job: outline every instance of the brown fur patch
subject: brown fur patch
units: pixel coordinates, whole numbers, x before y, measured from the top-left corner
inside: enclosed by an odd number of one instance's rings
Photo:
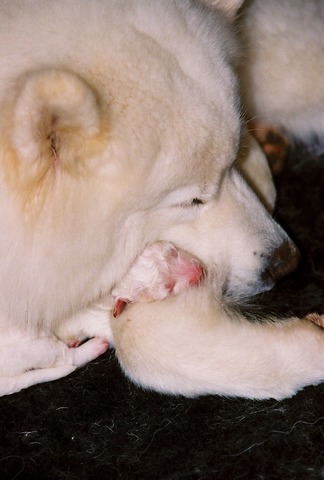
[[[17,200],[25,220],[28,223],[37,218],[50,198],[54,183],[67,176],[75,180],[88,179],[96,175],[96,169],[92,163],[93,159],[102,153],[109,140],[107,122],[102,121],[102,126],[98,134],[92,137],[85,136],[78,128],[65,127],[57,130],[50,131],[43,126],[38,133],[41,137],[39,156],[29,161],[20,157],[17,151],[8,137],[0,139],[1,144],[0,148],[4,178],[8,188]]]
[[[316,313],[310,313],[312,314],[308,314],[305,318],[305,320],[311,321],[313,323],[323,328],[324,328],[324,315],[320,315]]]
[[[284,131],[275,126],[256,121],[248,123],[251,130],[251,134],[255,137],[265,154],[268,160],[270,169],[274,175],[280,174],[285,164],[289,149],[290,143],[288,138]]]

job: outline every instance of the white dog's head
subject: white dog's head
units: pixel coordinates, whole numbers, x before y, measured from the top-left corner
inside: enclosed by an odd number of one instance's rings
[[[296,259],[295,250],[285,234],[273,221],[234,168],[240,144],[241,122],[236,79],[231,66],[236,49],[224,19],[189,1],[152,2],[148,0],[107,2],[81,0],[66,2],[48,0],[30,5],[26,10],[11,3],[5,6],[7,22],[6,36],[0,43],[0,59],[9,55],[11,59],[1,71],[0,155],[2,160],[0,212],[5,233],[0,240],[0,292],[2,305],[10,298],[18,298],[18,306],[10,299],[10,314],[18,316],[24,314],[50,320],[64,316],[108,290],[124,275],[136,257],[149,242],[166,239],[198,256],[209,268],[221,273],[226,293],[253,294],[272,285],[274,280],[291,269]]]

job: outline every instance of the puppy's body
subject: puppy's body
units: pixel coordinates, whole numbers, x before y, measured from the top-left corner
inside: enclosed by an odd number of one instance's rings
[[[200,262],[192,255],[177,249],[169,242],[157,242],[146,247],[136,260],[122,280],[114,287],[110,295],[107,295],[89,309],[77,314],[61,324],[55,333],[64,343],[70,346],[76,346],[88,338],[95,336],[106,339],[110,345],[114,345],[111,323],[113,317],[118,317],[128,304],[151,302],[164,299],[171,295],[176,295],[182,291],[200,283],[204,275],[204,269]]]
[[[222,295],[235,299],[271,288],[276,281],[295,267],[298,259],[296,247],[274,221],[238,172],[234,163],[238,155],[242,128],[237,82],[232,65],[237,59],[235,42],[222,16],[188,0],[176,0],[167,2],[118,0],[36,0],[32,1],[2,0],[0,4],[0,108],[0,215],[2,230],[0,241],[0,322],[5,332],[15,329],[32,339],[45,335],[50,341],[53,332],[77,318],[84,325],[87,336],[114,336],[118,354],[131,375],[149,386],[150,381],[142,375],[148,362],[156,367],[149,376],[162,375],[161,368],[182,376],[180,361],[176,370],[179,341],[186,337],[198,369],[208,369],[201,384],[183,372],[189,394],[215,392],[257,397],[285,395],[281,387],[268,388],[269,378],[282,374],[263,348],[255,353],[249,387],[231,389],[225,369],[222,388],[213,373],[219,366],[212,355],[206,364],[206,352],[194,338],[206,339],[211,346],[226,338],[213,327],[221,317],[220,328],[234,336],[235,349],[231,353],[237,366],[249,354],[242,336],[226,326],[227,318],[222,302]],[[196,256],[217,280],[217,302],[210,302],[205,324],[199,324],[200,309],[186,310],[181,296],[169,303],[159,321],[166,330],[164,351],[151,349],[153,329],[142,329],[145,361],[129,366],[136,354],[130,341],[134,322],[122,324],[129,334],[114,333],[107,319],[107,306],[99,303],[124,276],[147,245],[160,240],[168,241]],[[288,349],[292,355],[286,390],[289,394],[304,385],[324,378],[323,353],[314,345],[321,342],[318,329],[313,325],[304,331],[304,350]],[[273,202],[273,191],[256,180],[255,184],[271,208]],[[291,340],[291,333],[284,333],[278,345],[278,358],[282,358]],[[189,318],[174,331],[168,320],[175,322],[182,307]],[[312,377],[313,364],[306,370],[300,369],[300,363],[311,356],[319,366]],[[214,2],[226,12],[242,2]],[[261,170],[266,169],[260,150],[252,146],[254,162],[259,157]],[[33,368],[44,367],[51,361],[39,359]],[[251,335],[259,336],[260,326],[251,326]],[[177,381],[167,390],[177,393]],[[23,348],[19,353],[22,364],[26,355]],[[263,375],[261,365],[267,365],[268,375]],[[299,331],[298,321],[291,329]],[[26,369],[30,368],[27,355]]]
[[[185,252],[177,250],[170,242],[158,242],[148,246],[136,260],[130,270],[118,285],[112,290],[115,306],[115,317],[119,314],[123,304],[138,302],[146,302],[156,300],[161,300],[172,294],[177,294],[184,289],[196,284],[203,278],[203,268],[199,261],[191,255]]]

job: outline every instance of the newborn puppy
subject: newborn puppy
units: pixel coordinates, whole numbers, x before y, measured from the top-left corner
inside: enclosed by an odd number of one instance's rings
[[[204,268],[196,257],[175,247],[171,242],[160,241],[149,245],[145,249],[135,261],[129,271],[119,284],[115,286],[110,295],[102,297],[97,303],[92,305],[61,324],[56,331],[56,336],[71,348],[77,347],[85,340],[92,337],[99,337],[104,339],[111,345],[115,344],[110,323],[112,316],[117,317],[123,311],[127,304],[142,303],[157,300],[162,300],[171,295],[175,295],[183,290],[200,282],[204,275]]]
[[[171,294],[176,294],[188,287],[196,284],[202,279],[204,272],[203,267],[195,257],[188,253],[177,249],[170,242],[157,242],[148,246],[136,260],[131,269],[118,286],[113,289],[112,294],[114,301],[113,317],[117,317],[120,314],[128,303],[145,302],[164,299]]]

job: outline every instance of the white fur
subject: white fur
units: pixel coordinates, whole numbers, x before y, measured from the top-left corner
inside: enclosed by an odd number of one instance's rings
[[[320,0],[257,0],[252,2],[247,2],[248,6],[239,20],[244,47],[244,56],[241,73],[245,102],[250,116],[261,121],[281,126],[293,134],[300,137],[306,137],[314,133],[324,134],[324,2]]]
[[[122,315],[119,319],[114,319],[112,324],[117,355],[125,372],[137,383],[151,389],[174,394],[175,393],[189,396],[205,394],[220,394],[230,396],[241,396],[259,399],[270,397],[280,399],[291,396],[307,384],[317,384],[323,380],[324,357],[324,335],[322,330],[307,320],[292,319],[276,323],[259,324],[247,322],[243,317],[225,308],[206,284],[202,289],[192,289],[154,304],[132,305]],[[168,360],[172,351],[172,361]]]
[[[130,270],[122,280],[112,291],[112,295],[115,301],[121,298],[125,300],[129,303],[140,302],[145,302],[155,300],[161,300],[165,298],[170,294],[177,294],[184,289],[199,282],[203,274],[203,268],[197,259],[188,253],[178,250],[169,242],[157,242],[148,246],[136,260]]]
[[[150,0],[69,0],[37,0],[31,1],[3,0],[0,5],[1,34],[0,39],[0,215],[2,232],[0,238],[0,321],[4,335],[1,339],[4,349],[8,346],[7,335],[17,331],[27,340],[47,337],[51,346],[53,332],[69,324],[81,325],[86,336],[101,336],[115,342],[123,365],[134,356],[133,348],[119,338],[108,315],[109,304],[103,300],[122,279],[148,244],[163,240],[198,257],[212,275],[217,274],[217,290],[233,298],[253,294],[271,287],[275,276],[269,274],[282,245],[286,245],[287,256],[295,256],[295,248],[281,228],[276,224],[234,166],[240,144],[241,122],[237,83],[231,64],[238,59],[235,42],[222,16],[188,0],[161,2]],[[147,350],[147,361],[155,365],[161,363],[172,372],[176,363],[181,376],[181,364],[177,360],[177,343],[187,338],[194,358],[204,358],[203,342],[195,343],[198,336],[216,346],[219,336],[210,320],[210,330],[201,327],[195,309],[188,311],[180,300],[175,300],[166,314],[176,322],[182,305],[192,325],[190,336],[186,338],[186,323],[178,331],[168,327],[166,351]],[[247,396],[257,396],[257,390],[267,391],[268,377],[257,366],[266,363],[273,376],[282,375],[263,349],[258,349],[254,361],[255,383],[240,393]],[[322,354],[314,346],[314,329],[305,331],[305,347],[300,360],[313,356],[315,362],[322,363]],[[29,354],[16,341],[19,370],[29,370]],[[255,186],[270,207],[273,203],[273,190],[256,179]],[[207,380],[201,388],[189,377],[190,392],[217,392],[218,379],[213,388]],[[47,369],[50,359],[33,358],[33,368],[44,368],[42,379],[52,378]],[[296,372],[300,386],[313,382],[309,371]],[[143,346],[149,345],[154,332],[142,323]],[[207,319],[222,317],[222,304],[215,302]],[[216,367],[212,362],[200,364],[210,380]],[[291,337],[285,335],[279,349],[280,359],[287,349]],[[82,346],[74,351],[63,349],[68,358],[87,350]],[[136,372],[128,371],[134,378],[147,368],[144,360]],[[10,363],[6,375],[18,375],[15,365]],[[19,378],[14,388],[7,382],[8,392],[19,389]],[[287,379],[287,392],[297,389]],[[224,366],[225,383],[231,367]],[[28,371],[28,381],[20,384],[25,386],[33,381]],[[151,311],[156,303],[141,306]],[[324,375],[324,365],[316,378]],[[255,158],[253,144],[249,152]],[[231,1],[229,15],[233,14]]]
[[[175,248],[170,242],[155,242],[154,244],[148,245],[135,261],[123,279],[113,288],[111,295],[107,295],[89,309],[78,313],[67,321],[61,323],[56,331],[56,336],[69,345],[76,346],[88,338],[95,336],[106,339],[112,346],[113,336],[110,326],[111,317],[121,315],[118,305],[118,301],[128,304],[148,302],[165,299],[168,295],[176,295],[185,289],[197,284],[203,279],[204,270],[200,262],[192,255]]]
[[[108,344],[105,340],[97,338],[91,340],[77,349],[70,349],[64,343],[53,336],[30,335],[25,331],[18,330],[13,328],[9,329],[5,326],[5,330],[2,330],[1,337],[0,362],[0,396],[11,394],[38,383],[57,379],[72,373],[75,369],[96,358],[107,350]]]

